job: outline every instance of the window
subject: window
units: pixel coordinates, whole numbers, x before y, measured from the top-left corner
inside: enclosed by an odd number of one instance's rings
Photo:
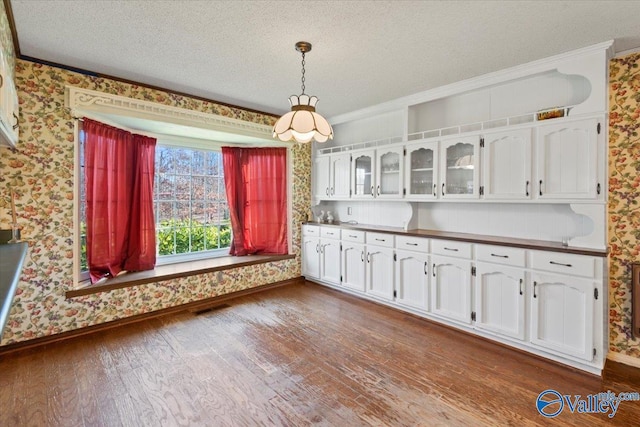
[[[221,150],[193,149],[163,145],[160,141],[156,147],[154,187],[154,207],[156,232],[157,264],[161,264],[221,255],[226,255],[231,242],[231,230],[225,190]],[[84,183],[84,132],[79,131],[79,164],[81,180],[79,196],[80,260],[81,280],[87,278],[86,237],[86,195]]]
[[[158,262],[162,263],[162,257],[228,248],[231,241],[231,230],[229,220],[229,212],[225,191],[221,152],[180,148],[158,145],[156,149],[154,199]]]

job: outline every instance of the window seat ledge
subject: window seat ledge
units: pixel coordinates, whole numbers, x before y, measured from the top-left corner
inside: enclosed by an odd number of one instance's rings
[[[258,264],[294,259],[296,255],[250,255],[246,256],[229,256],[177,263],[157,266],[152,270],[128,273],[108,280],[104,283],[93,285],[87,280],[80,283],[78,288],[67,290],[65,294],[66,299],[76,297],[152,283],[184,277],[243,267]]]

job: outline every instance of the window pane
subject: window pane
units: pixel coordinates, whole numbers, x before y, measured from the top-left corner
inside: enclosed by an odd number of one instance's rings
[[[191,175],[192,150],[180,149],[175,149],[175,173],[182,174]]]
[[[204,202],[192,202],[191,214],[192,226],[201,225],[205,223],[205,206]]]
[[[168,222],[173,220],[174,216],[173,206],[173,202],[158,202],[157,205],[158,206],[157,211],[157,216],[159,224],[157,224],[161,227],[167,226]]]
[[[174,249],[175,247],[175,234],[173,228],[158,228],[157,231],[156,236],[158,248],[158,255],[170,255],[175,253]]]
[[[198,176],[193,176],[191,183],[191,200],[204,200],[205,196],[205,178]]]
[[[191,230],[191,246],[192,244],[191,250],[192,252],[201,251],[205,249],[205,227],[192,227]]]
[[[175,180],[174,176],[170,175],[162,174],[158,174],[157,194],[157,199],[164,200],[173,200],[175,197],[174,193],[175,189]]]
[[[206,160],[206,153],[203,151],[193,151],[192,170],[192,175],[207,175],[205,164]]]
[[[155,165],[156,173],[174,173],[174,161],[173,150],[165,147],[161,147],[157,146],[156,148]]]
[[[221,153],[211,151],[206,153],[206,169],[207,175],[212,176],[222,176],[222,168]]]

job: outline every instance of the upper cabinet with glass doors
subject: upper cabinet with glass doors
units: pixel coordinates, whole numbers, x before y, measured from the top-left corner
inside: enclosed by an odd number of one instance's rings
[[[440,142],[440,175],[441,179],[440,190],[440,196],[443,198],[479,198],[479,156],[480,140],[479,136],[468,136],[448,139]]]
[[[405,198],[421,200],[437,198],[438,176],[438,143],[436,141],[411,144],[406,146],[405,165]]]
[[[375,194],[375,150],[366,150],[352,153],[351,169],[352,195],[353,198],[372,198]]]
[[[376,151],[376,162],[377,172],[376,177],[375,196],[378,198],[401,198],[403,195],[404,182],[403,178],[404,154],[403,146],[393,146],[389,147],[379,148]]]

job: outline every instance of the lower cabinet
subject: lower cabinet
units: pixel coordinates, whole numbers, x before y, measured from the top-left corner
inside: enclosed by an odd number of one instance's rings
[[[487,263],[476,263],[476,292],[475,296],[476,318],[475,327],[521,340],[525,339],[525,301],[526,297],[525,286],[525,274],[523,269],[508,267]]]
[[[603,368],[607,350],[607,297],[603,283],[607,259],[594,256],[456,241],[356,230],[340,233],[339,228],[304,226],[302,240],[302,273],[307,277],[335,287],[350,290],[400,309],[423,314],[428,318],[453,324],[462,329],[598,374]]]
[[[362,292],[365,292],[365,246],[362,244],[342,241],[342,285],[350,289]]]
[[[432,313],[447,319],[465,323],[467,324],[471,323],[471,261],[468,260],[432,255],[431,300],[431,309]]]
[[[340,268],[341,261],[340,240],[326,239],[322,238],[320,241],[320,279],[329,283],[337,285],[340,284],[341,269]]]
[[[594,355],[593,339],[594,321],[594,299],[597,298],[595,283],[589,280],[563,276],[532,273],[531,342],[536,345],[557,352],[586,360],[592,360]]]
[[[393,248],[367,245],[366,288],[366,293],[381,298],[388,300],[393,300],[394,296],[394,252]]]
[[[396,294],[396,303],[423,311],[429,311],[429,299],[428,284],[429,262],[427,254],[416,252],[400,250],[396,250],[396,272],[395,276]]]
[[[301,269],[302,275],[308,278],[320,279],[320,238],[313,236],[305,236],[303,233],[302,240],[302,258]]]

